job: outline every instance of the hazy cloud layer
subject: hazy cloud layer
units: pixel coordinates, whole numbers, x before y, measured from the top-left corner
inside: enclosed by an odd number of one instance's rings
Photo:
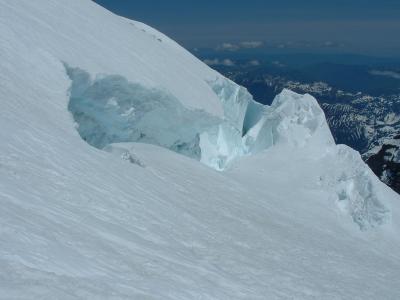
[[[248,62],[248,65],[253,66],[259,66],[260,64],[261,63],[257,60],[252,60]]]
[[[263,46],[263,42],[259,41],[246,41],[239,44],[242,48],[258,48],[262,46]]]
[[[400,73],[399,73],[392,71],[385,71],[375,70],[371,70],[369,73],[372,75],[379,76],[383,76],[392,78],[400,80]]]
[[[234,51],[236,51],[242,49],[253,49],[262,47],[264,43],[261,41],[243,41],[245,42],[235,43],[224,43],[218,46],[217,45],[217,50]]]
[[[220,65],[227,66],[234,66],[235,64],[232,60],[228,59],[224,59],[222,60],[215,58],[217,59],[205,59],[203,62],[210,66],[222,66]]]

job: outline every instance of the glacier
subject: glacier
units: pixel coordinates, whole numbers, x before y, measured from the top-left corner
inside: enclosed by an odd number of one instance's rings
[[[116,16],[89,0],[22,0],[16,1],[0,0],[0,208],[0,299],[398,299],[400,271],[400,197],[382,183],[363,162],[357,152],[343,145],[335,145],[324,115],[314,98],[283,90],[269,107],[256,103],[247,91],[208,67],[166,36],[145,24]]]

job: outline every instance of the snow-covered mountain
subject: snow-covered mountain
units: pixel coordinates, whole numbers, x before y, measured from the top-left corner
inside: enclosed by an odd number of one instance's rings
[[[388,299],[397,299],[400,274],[399,196],[383,184],[364,163],[358,153],[343,145],[335,145],[323,112],[313,97],[284,90],[269,107],[257,104],[246,90],[211,69],[164,35],[141,23],[116,16],[88,0],[22,0],[16,1],[0,0],[0,299],[7,299]]]

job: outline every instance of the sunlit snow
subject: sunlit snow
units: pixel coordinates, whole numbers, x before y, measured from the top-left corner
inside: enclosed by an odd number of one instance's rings
[[[0,299],[349,299],[400,299],[400,237],[399,232],[400,198],[372,173],[353,149],[334,143],[323,113],[314,98],[284,90],[269,107],[255,103],[247,91],[208,67],[166,36],[144,24],[116,16],[88,0],[0,0]]]

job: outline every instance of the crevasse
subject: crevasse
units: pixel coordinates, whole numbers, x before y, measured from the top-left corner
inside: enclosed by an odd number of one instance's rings
[[[333,142],[322,112],[315,100],[310,96],[301,96],[286,90],[279,95],[271,106],[265,106],[255,102],[246,89],[237,85],[230,80],[220,77],[208,83],[223,104],[224,118],[218,118],[200,110],[187,109],[174,96],[163,90],[146,87],[137,83],[131,83],[121,76],[115,75],[100,75],[93,79],[83,69],[66,67],[67,73],[71,80],[69,109],[73,116],[81,137],[91,145],[101,149],[111,144],[125,142],[138,142],[155,144],[198,160],[217,170],[224,170],[232,161],[241,156],[256,153],[280,142],[295,141],[299,144],[303,143],[319,129],[324,127],[326,136]]]

